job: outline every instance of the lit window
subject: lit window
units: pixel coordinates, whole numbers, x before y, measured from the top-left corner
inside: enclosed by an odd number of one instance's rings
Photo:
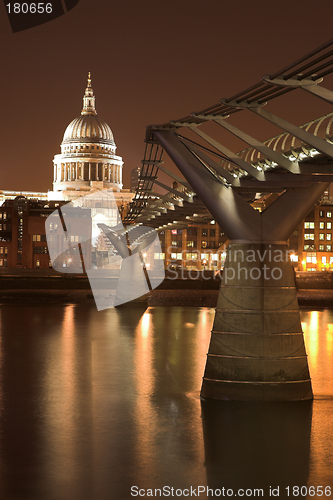
[[[326,216],[325,215],[325,212],[322,210],[319,211],[319,216],[322,217]]]
[[[305,233],[304,235],[304,239],[307,240],[314,240],[314,233]]]
[[[332,223],[331,222],[327,222],[327,226],[326,224],[327,228],[328,229],[332,229]]]
[[[163,253],[154,253],[154,259],[157,260],[164,260],[165,256],[165,254]]]
[[[208,242],[206,241],[202,241],[201,246],[203,248],[207,248],[208,244]]]
[[[326,238],[329,242],[332,238],[332,234],[331,233],[327,233],[326,236]]]
[[[3,266],[3,259],[0,259],[0,266]]]
[[[330,211],[327,212],[327,217],[330,218],[332,217],[332,212]]]
[[[320,244],[322,245],[319,245],[319,249],[320,251],[324,251],[324,245]]]
[[[316,257],[316,253],[314,252],[309,252],[311,253],[307,253],[306,262],[311,263],[316,263],[317,261]]]
[[[173,260],[177,260],[177,254],[175,253],[171,253],[171,259]]]
[[[326,245],[326,251],[330,251],[328,252],[332,251],[332,246],[330,245]]]
[[[182,260],[182,253],[177,253],[177,260]]]
[[[319,239],[321,240],[325,240],[325,234],[324,233],[320,233],[319,235]]]
[[[327,259],[326,256],[322,256],[322,259],[321,260],[323,264],[326,264]]]
[[[197,260],[198,256],[197,253],[187,253],[186,255],[186,259],[189,260],[195,260],[193,261]]]
[[[194,241],[190,240],[187,241],[187,246],[190,247],[194,247]]]
[[[319,228],[321,229],[325,229],[325,223],[324,222],[320,222],[319,224]]]
[[[307,229],[314,229],[314,222],[305,222],[304,224],[304,228]]]
[[[208,230],[203,228],[202,231],[202,236],[206,237],[207,235],[208,237]]]

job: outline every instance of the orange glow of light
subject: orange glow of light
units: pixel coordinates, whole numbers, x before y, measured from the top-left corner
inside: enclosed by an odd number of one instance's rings
[[[145,312],[142,317],[141,319],[140,326],[141,336],[144,337],[148,337],[149,333],[150,325],[150,314],[147,312]]]
[[[77,385],[77,376],[75,363],[76,359],[75,330],[74,313],[75,309],[75,305],[69,305],[64,308],[63,319],[59,333],[59,337],[54,344],[50,344],[45,355],[47,359],[46,368],[44,376],[43,386],[45,393],[45,438],[48,443],[48,448],[53,459],[53,468],[64,466],[61,462],[64,458],[63,450],[66,450],[66,465],[74,463],[77,440],[75,420],[76,412],[75,410],[78,396]],[[53,438],[57,435],[57,439]]]
[[[311,364],[313,369],[317,369],[318,360],[319,340],[319,311],[311,311],[310,316],[309,329],[307,333],[307,345],[306,345],[308,353],[311,355]]]
[[[150,396],[153,394],[156,382],[155,378],[156,374],[154,369],[153,360],[153,343],[151,334],[153,327],[151,324],[151,318],[149,312],[145,312],[142,317],[138,325],[136,330],[134,358],[134,379],[137,393],[134,425],[136,428],[135,433],[137,437],[136,445],[137,455],[140,458],[136,465],[136,469],[140,475],[141,468],[143,470],[156,460],[154,450],[147,446],[157,425],[157,417],[155,408]]]
[[[326,338],[327,342],[332,342],[333,340],[333,324],[327,324],[327,329]]]
[[[301,326],[303,333],[307,333],[308,328],[308,324],[305,322],[301,322]]]

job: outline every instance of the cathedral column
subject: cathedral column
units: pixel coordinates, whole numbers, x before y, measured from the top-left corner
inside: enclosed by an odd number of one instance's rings
[[[91,181],[91,164],[89,161],[88,166],[88,180]]]
[[[111,182],[111,164],[108,164],[108,181]]]
[[[100,164],[96,163],[96,174],[95,172],[96,177],[96,181],[100,180],[99,179],[98,166]]]
[[[76,161],[75,164],[75,180],[78,180],[78,165]]]

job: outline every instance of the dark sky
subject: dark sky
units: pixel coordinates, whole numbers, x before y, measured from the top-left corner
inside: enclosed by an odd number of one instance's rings
[[[274,72],[333,37],[333,0],[117,0],[80,0],[79,4],[65,15],[47,24],[12,35],[3,3],[0,19],[1,47],[1,105],[2,109],[0,190],[52,190],[53,173],[52,158],[59,152],[63,134],[70,121],[80,114],[87,73],[91,71],[98,115],[112,127],[118,152],[124,159],[124,187],[129,187],[129,171],[140,164],[143,156],[145,128],[147,124],[158,123],[182,117],[193,111],[198,111],[255,83],[265,74]],[[284,108],[284,117],[298,125],[332,110],[324,103],[304,97],[304,101],[295,106],[289,97],[269,108],[278,114]],[[259,123],[255,128],[258,139],[268,138],[276,132]]]

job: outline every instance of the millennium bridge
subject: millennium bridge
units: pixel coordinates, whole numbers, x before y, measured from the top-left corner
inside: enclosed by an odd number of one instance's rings
[[[124,222],[133,230],[137,226],[149,226],[157,231],[180,227],[213,217],[229,238],[229,245],[218,300],[201,392],[203,398],[230,400],[248,400],[291,401],[312,399],[312,389],[302,331],[293,270],[288,255],[287,240],[333,180],[333,112],[299,127],[269,111],[269,102],[291,92],[306,92],[329,103],[333,104],[333,92],[322,85],[324,77],[333,72],[333,39],[273,74],[266,75],[256,84],[228,98],[223,99],[205,109],[166,123],[147,126],[144,157],[137,191]],[[230,122],[229,117],[241,112],[254,114],[265,122],[270,122],[281,129],[281,134],[262,143]],[[249,148],[236,154],[223,142],[212,138],[222,129],[246,143]],[[166,152],[180,172],[181,176],[166,168],[162,161]],[[260,212],[252,207],[250,201],[265,196],[265,209]],[[178,184],[172,188],[158,179],[160,170]],[[157,193],[156,187],[163,189],[164,194]]]

